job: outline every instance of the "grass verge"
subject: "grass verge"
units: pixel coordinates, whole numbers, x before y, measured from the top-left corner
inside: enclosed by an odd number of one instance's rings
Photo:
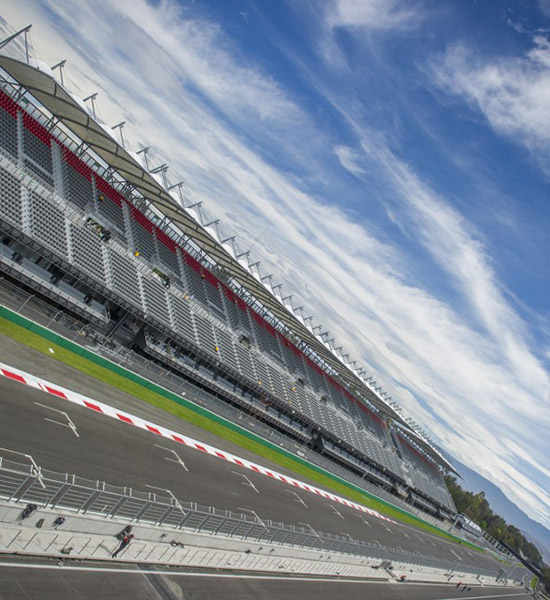
[[[385,515],[444,538],[458,543],[477,551],[484,552],[481,548],[448,533],[366,492],[332,474],[329,474],[314,466],[309,466],[299,459],[290,457],[226,426],[198,412],[191,407],[181,405],[184,401],[175,394],[166,390],[166,395],[156,392],[84,357],[42,336],[3,317],[0,317],[0,333],[43,353],[51,358],[72,366],[80,371],[139,399],[200,427],[220,437],[284,467],[337,493],[380,512]],[[50,348],[54,349],[54,354],[50,353]]]

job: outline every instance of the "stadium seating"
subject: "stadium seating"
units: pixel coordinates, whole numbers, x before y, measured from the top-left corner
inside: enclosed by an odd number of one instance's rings
[[[87,319],[102,322],[109,321],[109,302],[125,308],[148,325],[144,351],[190,376],[200,377],[240,406],[253,407],[264,419],[308,442],[315,430],[323,435],[326,452],[388,486],[392,477],[415,488],[419,503],[432,501],[453,508],[440,471],[402,435],[397,446],[390,436],[387,424],[374,408],[351,393],[250,306],[229,283],[219,279],[190,253],[183,237],[176,241],[174,231],[155,225],[153,215],[139,209],[112,181],[108,182],[94,156],[77,155],[61,132],[45,130],[36,109],[30,114],[0,90],[0,183],[2,191],[0,222],[10,241],[2,248],[2,268],[23,273],[41,289],[49,287]],[[227,378],[249,391],[250,397],[230,391],[236,384],[222,383]],[[16,244],[24,254],[19,264],[12,258]],[[70,270],[84,284],[80,287],[64,274]],[[48,253],[44,261],[36,255],[37,244]],[[61,265],[65,267],[52,283],[52,275]],[[198,357],[193,367],[191,352]]]

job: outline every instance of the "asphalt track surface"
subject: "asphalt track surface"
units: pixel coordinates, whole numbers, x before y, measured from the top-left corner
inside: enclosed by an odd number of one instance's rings
[[[30,454],[39,465],[47,469],[146,491],[148,485],[170,490],[181,500],[240,512],[255,511],[261,518],[298,525],[306,524],[318,531],[350,535],[357,538],[453,561],[458,566],[479,566],[497,573],[501,565],[490,557],[405,525],[388,523],[310,493],[303,492],[277,481],[123,423],[5,378],[0,378],[0,446],[16,452]],[[6,338],[0,336],[0,360],[58,384],[157,423],[284,473],[284,469],[230,443],[85,375],[74,369]],[[77,429],[78,437],[68,428],[45,419],[53,419],[62,422],[63,418],[45,406],[67,412]],[[167,459],[174,457],[170,450],[176,451],[187,468]],[[26,460],[13,454],[12,460]]]
[[[217,600],[224,599],[253,600],[310,600],[334,600],[335,596],[347,600],[449,600],[457,598],[464,600],[473,600],[478,598],[516,600],[532,598],[530,594],[516,588],[476,587],[469,591],[450,586],[401,583],[383,583],[287,577],[200,572],[155,570],[137,567],[125,568],[120,567],[98,568],[93,565],[84,563],[77,566],[59,566],[54,562],[33,563],[23,560],[0,560],[0,600],[41,600],[52,598],[59,600],[121,600]]]

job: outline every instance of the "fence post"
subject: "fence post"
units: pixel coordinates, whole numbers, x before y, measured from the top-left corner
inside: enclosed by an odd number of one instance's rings
[[[128,501],[129,497],[127,496],[122,496],[112,509],[110,515],[108,516],[113,517],[117,514],[124,504]]]
[[[9,501],[13,500],[17,501],[21,500],[22,496],[27,493],[27,492],[32,486],[36,480],[36,476],[29,475],[21,484],[18,489],[14,491],[12,495],[8,499]]]
[[[18,314],[22,314],[23,309],[29,301],[33,298],[34,298],[34,295],[30,295],[25,301],[19,308],[18,311],[17,309]]]
[[[78,510],[82,510],[84,514],[96,500],[101,496],[102,492],[102,490],[95,490],[81,506]]]
[[[70,489],[72,484],[68,483],[64,483],[60,488],[54,495],[49,502],[52,508],[54,508],[62,499],[65,495]]]

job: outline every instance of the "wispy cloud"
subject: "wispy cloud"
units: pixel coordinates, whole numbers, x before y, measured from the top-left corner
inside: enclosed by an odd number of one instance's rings
[[[423,13],[420,2],[414,2],[399,0],[336,0],[329,4],[326,14],[326,22],[330,28],[346,27],[374,29],[390,29],[394,30],[405,29],[417,27],[423,18]]]
[[[339,145],[334,148],[334,152],[343,168],[358,177],[365,174],[365,169],[360,166],[360,156],[350,147]]]
[[[507,137],[525,146],[537,162],[546,172],[550,173],[550,44],[549,38],[539,35],[533,38],[533,48],[521,57],[512,56],[498,58],[483,56],[461,44],[453,45],[434,66],[434,76],[437,83],[445,90],[461,97],[483,114],[492,128],[499,134]]]

